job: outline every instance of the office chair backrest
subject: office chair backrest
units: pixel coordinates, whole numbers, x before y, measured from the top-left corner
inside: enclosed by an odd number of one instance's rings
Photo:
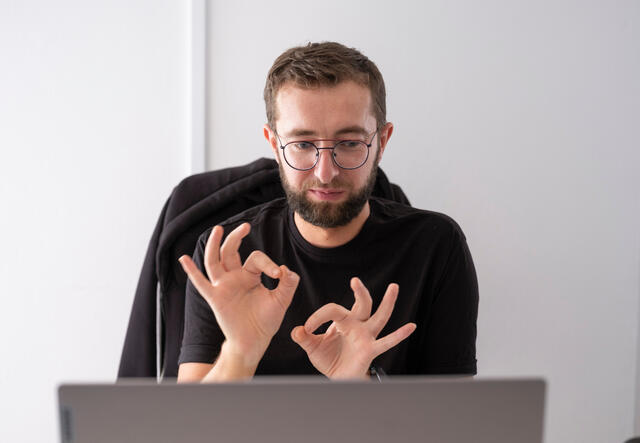
[[[177,260],[183,254],[192,254],[198,237],[208,228],[252,207],[285,196],[280,181],[277,163],[273,160],[263,158],[243,166],[212,171],[187,177],[176,186],[163,208],[150,241],[139,280],[130,317],[117,378],[130,377],[177,377],[177,363],[183,332],[186,277]],[[379,170],[373,195],[407,204],[408,200],[400,187],[389,182],[383,171]]]

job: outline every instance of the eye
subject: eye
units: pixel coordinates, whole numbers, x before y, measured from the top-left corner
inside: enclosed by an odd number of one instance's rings
[[[291,143],[291,147],[295,149],[300,151],[314,149],[314,145],[312,143],[304,141],[298,141],[300,142],[295,142]]]
[[[352,149],[356,148],[360,148],[362,145],[363,144],[359,141],[349,140],[344,140],[346,141],[342,141],[340,144],[342,147]]]

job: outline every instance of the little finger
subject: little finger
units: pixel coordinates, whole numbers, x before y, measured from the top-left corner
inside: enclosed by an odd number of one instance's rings
[[[415,331],[416,327],[416,323],[407,323],[393,332],[379,339],[374,343],[373,348],[375,354],[374,358],[392,348],[404,340],[408,337]]]

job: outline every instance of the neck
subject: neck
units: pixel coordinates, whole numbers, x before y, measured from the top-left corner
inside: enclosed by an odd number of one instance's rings
[[[314,246],[324,248],[329,248],[341,246],[352,240],[359,233],[370,214],[370,208],[368,200],[358,215],[346,225],[333,228],[325,228],[316,226],[304,220],[298,213],[294,213],[294,221],[300,233],[305,240]]]

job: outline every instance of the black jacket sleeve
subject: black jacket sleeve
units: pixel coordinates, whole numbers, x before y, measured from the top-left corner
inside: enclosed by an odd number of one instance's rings
[[[156,377],[156,313],[157,309],[156,292],[158,281],[156,275],[155,259],[161,233],[165,222],[165,218],[170,199],[169,197],[163,208],[150,240],[137,286],[124,343],[118,374],[118,378],[129,377]]]

